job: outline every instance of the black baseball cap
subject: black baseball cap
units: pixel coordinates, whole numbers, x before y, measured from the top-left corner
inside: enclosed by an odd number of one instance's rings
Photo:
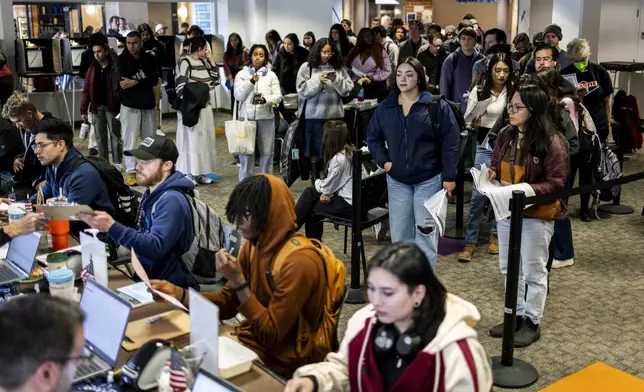
[[[123,152],[125,156],[132,156],[138,159],[143,160],[161,159],[163,161],[171,161],[176,164],[179,154],[175,143],[169,138],[165,136],[155,135],[150,137],[146,137],[141,143],[138,148]]]

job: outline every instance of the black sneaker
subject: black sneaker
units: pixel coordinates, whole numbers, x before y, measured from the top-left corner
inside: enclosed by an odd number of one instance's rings
[[[522,329],[516,333],[515,338],[515,347],[520,348],[529,346],[540,338],[540,328],[538,324],[534,324],[529,318],[527,318]]]
[[[92,149],[89,149],[89,155],[92,156],[98,156],[98,150],[94,148],[90,148]]]
[[[489,332],[490,336],[494,338],[501,338],[503,337],[503,333],[504,323],[495,326],[490,329]],[[516,319],[516,325],[515,332],[518,332],[523,326],[524,322],[524,318],[521,316],[517,316]]]

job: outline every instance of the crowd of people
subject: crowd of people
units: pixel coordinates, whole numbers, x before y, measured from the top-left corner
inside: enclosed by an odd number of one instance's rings
[[[229,197],[224,214],[246,240],[237,259],[222,249],[216,256],[217,271],[228,281],[222,291],[203,295],[218,306],[222,320],[241,313],[245,319],[237,333],[240,341],[255,351],[270,368],[289,380],[286,391],[351,390],[490,390],[492,382],[488,360],[472,326],[481,318],[474,305],[449,293],[435,275],[439,231],[423,203],[442,189],[451,195],[458,176],[462,118],[476,151],[468,165],[488,168],[486,175],[503,185],[526,184],[539,196],[572,186],[578,170],[581,184],[591,183],[595,149],[587,150],[588,140],[606,143],[610,130],[612,83],[605,68],[589,61],[589,42],[575,37],[563,51],[558,45],[564,34],[558,25],[549,25],[531,41],[521,33],[510,43],[503,29],[483,30],[471,14],[456,26],[442,27],[382,17],[355,33],[349,20],[331,26],[328,37],[318,39],[310,32],[302,36],[268,31],[264,42],[246,48],[239,34],[230,33],[224,57],[224,76],[241,118],[256,122],[259,175],[254,175],[256,155],[240,155],[239,182]],[[155,88],[159,82],[158,50],[149,25],[127,33],[127,50],[117,57],[99,34],[92,35],[93,60],[87,69],[81,110],[84,116],[93,115],[99,156],[107,160],[111,138],[112,163],[119,164],[124,150],[126,182],[146,187],[133,225],[117,220],[119,206],[109,199],[103,174],[75,149],[72,129],[64,122],[40,111],[22,95],[14,92],[3,109],[4,123],[17,127],[18,153],[1,169],[15,191],[89,205],[97,215],[83,215],[77,231],[87,226],[101,231],[112,245],[136,251],[154,287],[188,305],[187,288],[200,289],[197,281],[181,260],[195,236],[191,208],[183,194],[193,195],[196,183],[208,183],[215,166],[214,120],[208,94],[218,78],[208,45],[195,26],[189,28],[184,54],[178,64],[178,122],[176,143],[157,132]],[[287,254],[277,281],[267,280],[274,259],[304,225],[307,237],[322,240],[321,213],[352,215],[352,157],[362,146],[354,146],[344,118],[344,103],[359,96],[380,102],[365,130],[365,143],[378,166],[385,171],[392,245],[384,247],[369,261],[366,281],[369,304],[352,316],[338,350],[315,364],[311,344],[303,345],[320,327],[326,286],[320,253],[306,247]],[[59,300],[27,296],[0,306],[0,387],[12,389],[25,385],[49,386],[64,382],[74,364],[82,317],[72,305]],[[528,347],[540,338],[550,269],[573,265],[574,251],[566,199],[532,206],[524,211],[515,346]],[[273,173],[276,110],[288,94],[298,95],[298,118],[305,123],[302,161],[310,164],[312,184],[296,202],[289,187]],[[486,214],[493,221],[487,252],[498,255],[502,278],[507,276],[510,219],[495,219],[485,197],[474,188],[469,211],[465,249],[457,255],[460,262],[473,261]],[[63,337],[51,351],[17,351],[7,340],[30,333],[17,322],[40,314],[48,329]],[[28,214],[23,220],[0,229],[2,241],[42,226],[42,217]],[[582,195],[581,220],[589,221],[589,195]],[[122,31],[120,19],[109,20],[111,35]],[[493,338],[503,336],[503,323],[488,331]],[[49,335],[35,334],[24,339],[47,339]]]

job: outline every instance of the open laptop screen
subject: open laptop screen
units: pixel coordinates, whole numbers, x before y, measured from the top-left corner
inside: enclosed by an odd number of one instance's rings
[[[30,275],[34,264],[34,260],[38,250],[41,236],[40,233],[34,233],[25,235],[13,238],[9,245],[8,252],[5,260],[12,262],[14,266],[18,268],[28,276]]]
[[[88,348],[112,366],[114,366],[116,362],[123,337],[126,329],[131,308],[128,303],[93,280],[88,278],[80,302],[80,307],[85,313],[84,331],[86,344]]]
[[[232,391],[234,392],[242,390],[233,385],[201,369],[198,374],[191,390],[193,392],[228,392]]]

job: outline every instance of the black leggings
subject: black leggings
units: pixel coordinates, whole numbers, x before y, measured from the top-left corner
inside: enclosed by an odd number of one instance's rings
[[[323,228],[322,219],[314,214],[324,213],[342,217],[350,218],[352,215],[352,206],[346,202],[343,198],[337,195],[332,196],[329,203],[324,204],[320,202],[321,193],[317,192],[314,187],[307,187],[298,200],[295,208],[296,212],[298,230],[305,224],[305,232],[307,237],[321,240],[323,233]]]
[[[588,185],[592,183],[593,170],[590,163],[583,157],[577,155],[571,158],[570,187],[573,187],[577,171],[579,169],[579,186]],[[585,193],[580,195],[581,205],[581,213],[588,213],[589,211],[590,193]]]

